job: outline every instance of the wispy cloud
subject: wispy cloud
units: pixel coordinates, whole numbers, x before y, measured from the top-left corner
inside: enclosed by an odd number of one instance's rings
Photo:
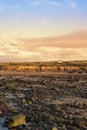
[[[27,0],[27,3],[31,6],[61,6],[62,7],[63,6],[64,8],[65,4],[65,3],[69,5],[69,7],[71,7],[73,9],[78,9],[78,7],[77,3],[73,0],[66,0],[66,2],[62,1],[58,2],[60,1],[52,0],[47,1],[49,0],[34,0],[30,1],[32,0],[29,1]]]
[[[81,32],[77,32],[69,34],[62,36],[55,37],[37,38],[20,37],[16,37],[15,42],[13,40],[13,42],[1,42],[0,45],[0,49],[3,48],[5,49],[6,47],[7,50],[11,48],[16,49],[21,49],[25,51],[29,51],[38,50],[39,46],[41,48],[46,47],[44,48],[48,47],[55,48],[53,47],[61,48],[65,48],[65,49],[69,48],[74,49],[83,48],[87,48],[87,31],[79,31]],[[5,43],[6,46],[4,48],[4,43]]]
[[[20,6],[14,6],[10,5],[6,7],[9,9],[20,9],[22,7]]]
[[[29,0],[29,5],[32,6],[41,6],[39,5],[46,6],[61,6],[62,4],[62,2],[58,2],[54,0],[48,0],[50,1],[46,0],[42,1],[44,0],[40,1],[42,0],[37,0],[33,1],[33,0],[30,2]]]
[[[27,52],[31,52],[32,55],[30,56],[33,57],[35,59],[37,58],[39,60],[56,60],[60,59],[67,60],[82,59],[80,58],[85,59],[86,59],[87,51],[87,32],[75,32],[77,33],[73,33],[65,36],[56,37],[44,38],[34,38],[30,39],[26,38],[19,38],[17,41],[21,42],[21,46],[19,43],[17,46],[19,50],[20,48],[21,52],[26,52],[28,53],[24,53],[27,54],[29,53]],[[24,57],[26,57],[25,55]]]
[[[67,0],[67,1],[69,5],[72,9],[78,9],[78,7],[77,3],[72,0]]]
[[[58,59],[67,60],[86,59],[87,53],[87,32],[85,31],[81,32],[77,32],[63,36],[54,37],[40,38],[26,38],[20,37],[15,40],[15,42],[4,42],[0,43],[0,59],[3,59],[4,56],[4,60],[12,61],[12,59],[16,61],[38,61],[55,60],[60,60]]]

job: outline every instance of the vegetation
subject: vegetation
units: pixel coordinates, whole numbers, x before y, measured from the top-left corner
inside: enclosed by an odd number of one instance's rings
[[[83,72],[87,72],[87,61],[53,61],[55,62],[49,61],[51,62],[18,62],[20,63],[14,62],[4,63],[0,63],[0,70],[9,71],[51,71],[62,72],[60,71],[64,72],[68,72],[72,73],[73,72],[77,72],[81,73]]]

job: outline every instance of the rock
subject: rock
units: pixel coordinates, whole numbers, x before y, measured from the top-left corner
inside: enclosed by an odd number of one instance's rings
[[[55,120],[54,116],[51,115],[49,118],[50,121],[54,121]]]
[[[0,111],[0,115],[3,113],[1,109]]]
[[[55,127],[53,127],[52,130],[59,130]]]
[[[7,117],[3,123],[4,128],[5,127],[12,128],[18,127],[26,124],[26,120],[25,119],[26,117],[22,114],[17,114],[17,115],[9,117],[8,119]]]
[[[21,126],[15,125],[18,126],[14,129],[17,130],[45,130],[78,130],[82,129],[86,130],[87,128],[87,115],[86,111],[87,107],[87,74],[85,75],[77,75],[62,74],[56,73],[56,76],[53,72],[52,74],[46,73],[40,75],[40,73],[36,74],[32,73],[23,73],[26,75],[21,75],[21,73],[17,76],[15,72],[15,75],[12,75],[9,80],[7,75],[3,77],[2,84],[0,81],[0,111],[1,117],[5,118],[6,117],[11,117],[20,113],[26,116],[26,121],[30,125],[27,125],[24,123],[25,125],[20,124]],[[85,82],[82,84],[78,83],[80,77]],[[18,121],[22,119],[20,119],[16,120],[12,118],[14,123],[19,124],[19,122]],[[6,86],[9,86],[10,83],[11,89],[6,89]],[[72,75],[73,75],[73,79],[72,80]],[[78,88],[75,86],[79,86]],[[25,122],[24,120],[22,121]]]

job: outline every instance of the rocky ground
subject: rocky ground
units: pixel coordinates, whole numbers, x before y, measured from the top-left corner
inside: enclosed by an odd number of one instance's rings
[[[73,74],[65,73],[47,72],[41,73],[43,72],[37,73],[20,73],[22,72],[16,73],[11,73],[13,72],[8,73],[4,72],[6,73],[1,74],[0,79],[0,120],[2,123],[2,120],[6,117],[14,115],[20,113],[26,115],[26,126],[22,126],[14,129],[17,130],[66,130],[87,130],[87,74],[85,73],[77,74],[79,73],[71,73]],[[0,130],[5,130],[4,128]]]

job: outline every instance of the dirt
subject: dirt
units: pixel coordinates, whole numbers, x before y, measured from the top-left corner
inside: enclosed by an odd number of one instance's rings
[[[20,113],[24,114],[26,117],[26,122],[27,122],[25,127],[20,127],[21,130],[55,130],[87,130],[87,74],[85,73],[79,73],[81,74],[75,73],[68,73],[48,72],[4,72],[4,71],[0,73],[0,117],[2,118],[14,115]],[[17,130],[20,128],[14,128]]]

